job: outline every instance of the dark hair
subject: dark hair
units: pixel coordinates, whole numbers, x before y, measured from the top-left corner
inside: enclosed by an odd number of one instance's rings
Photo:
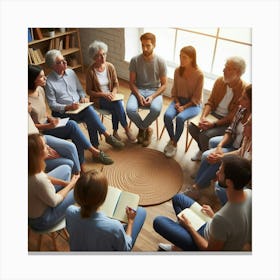
[[[33,65],[29,64],[28,67],[28,89],[30,90],[34,90],[35,88],[35,81],[38,76],[43,69],[40,67],[36,65]]]
[[[141,35],[140,39],[141,41],[144,40],[151,40],[151,42],[155,47],[156,43],[156,36],[152,33],[145,33]]]
[[[192,46],[187,46],[183,47],[180,51],[180,53],[183,53],[190,57],[192,60],[192,66],[193,68],[197,68],[196,53],[196,51],[194,47]],[[184,71],[184,67],[181,67],[180,65],[179,70],[179,75],[182,76]]]
[[[243,187],[247,185],[251,180],[251,161],[236,155],[227,155],[222,158],[222,162],[224,169],[224,171],[225,179],[229,179],[233,182],[234,188],[234,189],[239,190],[243,189]]]
[[[252,84],[250,84],[245,87],[245,92],[248,98],[252,101]]]
[[[75,186],[74,191],[74,195],[76,202],[80,205],[81,209],[81,217],[86,218],[90,217],[92,213],[97,211],[97,210],[104,202],[107,195],[108,187],[108,182],[106,176],[101,172],[97,170],[90,170],[82,175],[78,180]]]

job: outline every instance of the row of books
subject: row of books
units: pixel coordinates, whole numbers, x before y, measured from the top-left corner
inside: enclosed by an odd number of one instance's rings
[[[30,42],[34,40],[40,40],[44,38],[44,37],[40,28],[28,28],[28,42]]]
[[[45,62],[44,56],[41,51],[42,50],[38,49],[28,48],[28,60],[29,64],[41,64]]]

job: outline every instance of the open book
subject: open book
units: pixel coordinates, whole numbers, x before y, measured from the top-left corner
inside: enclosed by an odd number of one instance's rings
[[[119,93],[117,93],[112,101],[124,100],[122,99],[124,99],[124,95]]]
[[[201,211],[202,207],[199,203],[195,202],[194,202],[190,208],[187,208],[182,211],[178,214],[178,217],[180,217],[184,214],[190,221],[192,225],[196,231],[203,225],[207,222],[210,222],[212,219]]]
[[[65,118],[59,118],[59,121],[57,125],[56,124],[56,129],[58,127],[62,127],[66,125],[69,119],[69,117]]]
[[[127,206],[131,208],[136,210],[140,199],[139,195],[137,194],[132,193],[120,190],[120,189],[110,186],[109,185],[107,195],[105,201],[101,207],[100,206],[100,211],[101,211],[107,216],[111,218],[119,220],[126,223],[128,222],[127,218],[126,209]]]
[[[94,103],[92,102],[88,102],[86,103],[79,103],[79,108],[75,110],[69,110],[64,113],[71,114],[77,114],[89,106],[90,106]]]
[[[198,114],[198,115],[191,119],[190,118],[191,123],[192,123],[197,126],[198,126],[201,116],[201,114]],[[204,118],[207,120],[211,122],[215,122],[218,121],[218,118],[217,118],[213,115],[211,113],[209,114]]]

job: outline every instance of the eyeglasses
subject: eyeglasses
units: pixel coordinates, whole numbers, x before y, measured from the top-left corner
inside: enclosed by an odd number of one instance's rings
[[[56,62],[56,65],[67,64],[67,62],[64,58],[63,60],[59,61]]]

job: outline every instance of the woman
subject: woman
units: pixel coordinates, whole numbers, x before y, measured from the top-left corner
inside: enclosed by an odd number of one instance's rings
[[[84,150],[90,151],[92,155],[94,160],[97,160],[103,164],[112,164],[113,160],[107,155],[104,152],[97,149],[92,145],[81,130],[76,122],[72,120],[68,120],[65,126],[60,127],[56,127],[59,121],[59,118],[55,118],[51,116],[47,115],[46,105],[45,100],[45,92],[43,87],[46,85],[46,77],[43,70],[38,66],[32,65],[28,65],[28,100],[31,104],[32,108],[31,116],[36,126],[42,133],[64,139],[71,139],[76,146],[78,153],[81,166],[81,169],[84,170]]]
[[[248,85],[245,89],[240,98],[239,101],[240,104],[232,122],[230,126],[228,127],[224,136],[219,136],[211,138],[209,142],[209,147],[213,148],[203,153],[200,167],[196,176],[194,185],[186,189],[185,194],[191,197],[196,199],[199,194],[199,189],[207,188],[215,177],[221,161],[222,157],[229,152],[238,150],[240,148],[244,134],[243,133],[244,125],[251,117],[252,109],[251,111],[252,103],[252,86]]]
[[[115,68],[112,64],[106,61],[106,57],[108,49],[108,46],[104,43],[100,41],[95,41],[88,47],[89,56],[93,61],[87,72],[86,77],[86,91],[90,98],[94,103],[96,107],[110,111],[112,115],[113,135],[116,138],[120,141],[122,141],[118,133],[118,127],[120,122],[124,129],[128,139],[131,143],[135,143],[137,140],[132,134],[128,126],[125,112],[122,100],[118,100],[114,101],[114,98],[118,90],[119,85]]]
[[[102,213],[99,209],[104,202],[107,194],[108,187],[108,183],[107,179],[103,173],[96,170],[92,170],[82,175],[77,182],[75,187],[74,194],[75,199],[79,205],[79,207],[73,205],[68,208],[66,212],[66,224],[67,230],[70,236],[70,251],[129,251],[131,250],[142,227],[146,216],[146,212],[142,207],[138,207],[136,211],[129,208],[126,209],[128,220],[127,226],[122,225],[119,221],[109,218]]]
[[[39,134],[32,134],[28,136],[28,222],[31,227],[37,230],[47,230],[55,225],[64,218],[67,207],[75,202],[72,189],[80,175],[74,175],[70,181],[71,171],[69,165],[61,165],[47,174],[44,172],[45,166],[45,159],[48,155],[48,151],[43,137]]]
[[[164,149],[164,152],[167,157],[171,157],[175,156],[177,149],[177,144],[183,132],[185,121],[199,114],[201,110],[202,96],[204,77],[202,71],[198,67],[196,61],[196,51],[194,47],[190,46],[186,46],[181,49],[180,54],[180,67],[177,68],[174,73],[174,81],[171,93],[173,100],[167,109],[164,115],[164,123],[169,135],[170,140]],[[176,117],[176,125],[175,132],[173,121]]]

